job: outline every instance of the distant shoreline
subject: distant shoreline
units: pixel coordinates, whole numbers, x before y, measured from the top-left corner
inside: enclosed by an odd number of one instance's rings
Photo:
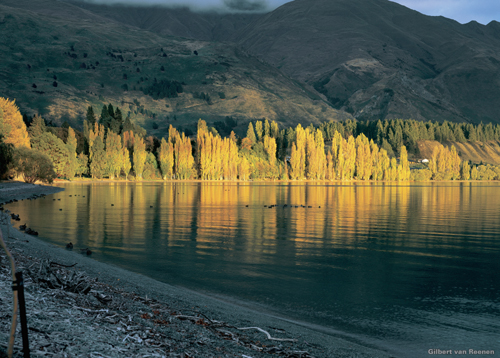
[[[401,184],[414,183],[416,184],[421,183],[473,183],[500,182],[499,180],[437,180],[415,181],[407,180],[409,181],[363,180],[354,179],[348,180],[280,180],[250,180],[246,181],[240,180],[213,180],[191,179],[187,180],[173,179],[168,180],[156,179],[131,180],[119,179],[107,179],[75,178],[71,180],[56,179],[53,184],[66,183],[218,183],[222,184],[227,183],[239,183],[243,184],[262,183],[292,183],[297,184],[306,183],[327,183],[338,184],[361,183],[371,184],[380,183],[397,183]]]

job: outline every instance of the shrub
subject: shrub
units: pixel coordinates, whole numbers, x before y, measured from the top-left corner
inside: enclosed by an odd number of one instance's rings
[[[412,170],[411,173],[410,179],[414,181],[427,181],[431,179],[432,175],[432,171],[431,171],[428,169],[418,169],[416,170]]]
[[[34,183],[38,180],[47,183],[52,183],[56,175],[52,162],[49,156],[37,150],[24,147],[20,147],[15,150],[13,156],[13,168],[18,175],[22,175],[26,183]]]

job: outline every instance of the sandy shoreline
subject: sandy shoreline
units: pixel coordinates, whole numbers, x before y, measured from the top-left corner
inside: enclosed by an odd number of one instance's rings
[[[338,337],[330,333],[321,332],[321,328],[276,317],[245,307],[243,303],[225,301],[159,282],[147,277],[96,261],[77,252],[65,250],[23,233],[13,228],[2,225],[1,229],[7,244],[21,267],[31,267],[27,273],[26,284],[28,311],[40,313],[28,318],[28,325],[35,325],[29,334],[36,347],[31,347],[32,353],[37,352],[38,356],[74,357],[78,356],[95,357],[253,357],[279,356],[284,357],[390,357],[389,353],[365,347]],[[71,270],[89,282],[91,289],[87,294],[69,292],[67,288],[47,288],[42,286],[34,269],[44,263],[56,263],[50,267],[55,276],[68,277]],[[0,182],[0,203],[28,198],[35,194],[50,194],[65,190],[59,187],[33,185],[17,182]],[[7,342],[11,305],[0,304],[0,358]],[[2,250],[0,257],[1,302],[9,302],[9,270]],[[264,333],[256,329],[238,330],[243,327],[259,327],[281,341],[268,339]],[[67,336],[75,336],[78,342],[60,339],[61,330]],[[127,331],[123,324],[137,326],[136,331]],[[21,346],[21,338],[19,333],[16,337],[17,348]],[[43,317],[40,312],[55,312],[52,316]],[[56,264],[76,265],[72,268],[64,268]],[[61,340],[69,342],[62,349]],[[39,343],[41,339],[46,341],[45,347]],[[151,338],[142,338],[141,334]],[[101,342],[97,337],[104,337]],[[297,342],[284,341],[292,339]]]

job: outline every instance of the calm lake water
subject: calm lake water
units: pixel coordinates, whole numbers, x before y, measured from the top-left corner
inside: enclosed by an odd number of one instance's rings
[[[63,247],[70,241],[78,248],[91,247],[94,259],[114,264],[168,283],[251,302],[257,308],[319,326],[322,331],[370,346],[387,350],[400,357],[428,357],[428,349],[455,350],[494,350],[497,356],[500,352],[500,183],[371,184],[169,183],[64,184],[65,191],[42,199],[8,204],[9,209],[19,215],[46,240]]]

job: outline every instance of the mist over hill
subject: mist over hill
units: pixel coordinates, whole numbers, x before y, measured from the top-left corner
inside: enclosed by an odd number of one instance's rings
[[[393,2],[384,0],[294,0],[267,14],[239,15],[221,15],[164,9],[159,12],[150,8],[135,9],[75,3],[97,14],[159,33],[208,40],[235,42],[246,51],[296,79],[312,86],[335,108],[346,111],[359,119],[408,118],[423,120],[447,120],[459,122],[499,122],[500,102],[496,100],[500,94],[500,23],[493,21],[485,26],[473,21],[464,25],[448,18],[427,16]],[[133,22],[127,13],[140,13]],[[182,27],[176,24],[181,19]]]

